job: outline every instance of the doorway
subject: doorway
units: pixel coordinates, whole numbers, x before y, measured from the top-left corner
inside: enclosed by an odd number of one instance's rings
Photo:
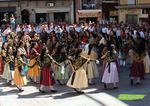
[[[60,12],[62,13],[54,13],[54,21],[57,23],[65,22],[65,14],[67,13],[64,12]]]
[[[138,15],[134,15],[130,14],[132,15],[127,14],[126,17],[126,23],[131,24],[137,24],[138,22]]]
[[[36,22],[37,24],[41,23],[45,23],[43,22],[47,20],[46,19],[47,14],[45,13],[36,13]]]
[[[24,23],[29,24],[30,22],[29,17],[30,15],[28,10],[25,9],[21,11],[22,21],[23,24],[26,24]]]

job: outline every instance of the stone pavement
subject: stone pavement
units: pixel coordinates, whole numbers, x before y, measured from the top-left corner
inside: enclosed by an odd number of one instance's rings
[[[14,85],[10,86],[5,85],[5,80],[3,80],[0,76],[0,106],[64,106],[68,105],[73,106],[150,106],[150,75],[146,75],[145,80],[142,80],[141,85],[138,85],[130,86],[129,71],[129,69],[125,68],[121,68],[121,72],[119,73],[120,79],[119,88],[116,90],[105,90],[103,89],[103,85],[104,84],[100,83],[100,78],[93,81],[97,84],[96,85],[90,86],[86,89],[84,89],[85,94],[79,95],[74,92],[71,88],[64,86],[60,86],[56,83],[55,87],[58,91],[58,92],[54,94],[48,91],[48,88],[44,89],[49,93],[43,94],[41,94],[38,90],[39,85],[38,84],[36,85],[30,82],[29,82],[27,86],[23,87],[25,91],[21,93],[20,93]],[[143,100],[125,101],[121,101],[117,99],[119,94],[143,94],[147,95]]]

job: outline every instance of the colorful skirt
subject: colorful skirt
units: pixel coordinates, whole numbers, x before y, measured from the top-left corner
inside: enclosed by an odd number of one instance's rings
[[[96,64],[95,61],[90,61],[87,65],[85,71],[86,69],[87,75],[87,77],[90,79],[97,78],[98,76],[98,69]]]
[[[53,77],[52,76],[52,71],[51,71],[49,66],[46,67],[41,70],[40,84],[41,85],[47,86],[51,86],[56,83],[55,82],[55,81]]]
[[[9,66],[10,65],[6,63],[4,66],[4,70],[2,78],[3,76],[4,79],[11,80],[12,80],[14,75],[13,74],[13,70],[10,70]]]
[[[63,71],[65,72],[62,72],[62,67],[60,67],[66,65],[63,63],[59,64],[62,66],[59,66],[57,65],[55,73],[55,80],[64,80],[69,78],[68,73],[67,67],[66,69],[65,67]]]
[[[87,88],[88,86],[88,81],[86,73],[84,69],[82,68],[76,72],[73,72],[67,84],[67,86],[71,87],[72,88]]]
[[[2,57],[0,57],[0,75],[2,75],[4,70],[4,63]]]
[[[107,63],[106,64],[105,70],[102,78],[102,82],[105,83],[118,83],[119,81],[118,73],[117,69],[116,62],[111,62],[110,65]]]
[[[20,76],[20,71],[19,73],[18,67],[15,67],[14,78],[14,84],[18,86],[22,86],[27,84],[26,77],[27,76]]]
[[[143,61],[140,62],[136,62],[134,61],[131,68],[130,75],[128,76],[132,77],[136,77],[137,78],[138,77],[143,78],[145,74],[145,71]]]
[[[28,74],[26,74],[30,77],[35,77],[40,76],[40,66],[39,65],[35,65],[33,68],[29,68],[28,70]],[[35,64],[36,60],[37,59],[32,59],[30,62],[30,64],[31,66]]]

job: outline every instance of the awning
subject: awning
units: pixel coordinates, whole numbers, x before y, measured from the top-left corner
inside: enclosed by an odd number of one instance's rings
[[[122,5],[124,6],[115,6],[115,8],[120,9],[131,9],[142,8],[140,9],[146,8],[150,8],[150,5],[124,5],[126,6]]]
[[[62,12],[70,12],[70,8],[65,8],[67,7],[63,8],[61,8],[57,7],[59,8],[55,7],[53,8],[36,8],[34,9],[36,13],[49,13]]]
[[[0,12],[15,12],[16,11],[16,7],[0,7]]]

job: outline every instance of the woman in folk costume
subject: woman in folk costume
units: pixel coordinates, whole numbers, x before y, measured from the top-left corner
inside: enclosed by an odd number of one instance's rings
[[[94,44],[92,43],[93,44],[88,44],[88,39],[84,38],[86,39],[83,39],[83,40],[85,47],[83,50],[82,54],[80,55],[87,57],[85,58],[90,58],[90,60],[87,65],[86,67],[85,65],[85,69],[87,73],[87,76],[89,80],[89,85],[94,85],[94,83],[92,83],[92,79],[95,78],[99,77],[98,76],[98,69],[96,63],[96,61],[98,57],[96,50],[96,48],[94,48]]]
[[[56,92],[58,91],[54,89],[53,86],[55,83],[55,81],[53,77],[55,75],[52,75],[53,73],[51,66],[52,61],[52,57],[49,55],[49,51],[45,46],[42,50],[40,58],[39,59],[38,58],[41,69],[41,74],[40,83],[40,87],[39,91],[43,93],[44,93],[46,92],[42,89],[46,86],[49,86],[50,87],[50,91],[52,92]]]
[[[104,88],[107,89],[107,84],[109,84],[113,83],[114,89],[115,89],[119,88],[117,86],[118,81],[119,83],[118,71],[117,70],[116,61],[118,57],[118,54],[115,50],[115,48],[113,44],[112,43],[109,47],[108,45],[108,51],[106,52],[104,56],[102,56],[102,59],[106,59],[107,62],[105,68],[104,73],[102,79],[103,84],[104,82]]]
[[[1,55],[0,59],[1,57],[0,66],[0,74],[3,74],[4,69],[4,65],[6,62],[6,56],[7,44],[8,43],[4,42],[1,49]]]
[[[31,81],[33,81],[32,79],[33,77],[35,84],[37,80],[36,80],[39,75],[40,77],[40,67],[37,63],[36,65],[37,58],[41,55],[37,52],[37,48],[38,46],[36,42],[33,42],[30,49],[30,65],[32,66],[33,64],[33,67],[28,69],[28,76],[29,76]]]
[[[74,57],[70,59],[71,61],[71,65],[74,71],[71,76],[69,80],[68,81],[67,86],[72,87],[70,88],[74,88],[75,91],[80,94],[85,93],[81,91],[82,89],[83,88],[87,88],[88,86],[88,81],[86,73],[86,70],[84,68],[85,65],[87,64],[88,60],[80,56],[80,53],[83,51],[78,48],[75,49],[76,52]],[[79,64],[80,63],[82,64]]]
[[[63,45],[59,45],[56,52],[53,56],[54,60],[58,63],[60,64],[56,66],[55,75],[55,80],[57,80],[58,81],[60,85],[64,85],[63,79],[64,80],[65,80],[69,78],[68,75],[68,69],[67,71],[66,66],[67,62],[66,61],[67,57],[64,50],[64,46]]]
[[[133,40],[134,45],[133,43],[132,47],[129,51],[129,56],[131,56],[133,60],[133,61],[130,73],[131,83],[131,85],[133,85],[133,81],[136,77],[137,81],[136,84],[139,85],[140,83],[140,79],[143,79],[145,74],[144,64],[143,63],[143,59],[145,55],[145,43],[143,39],[144,38],[137,38],[137,40],[135,41]]]
[[[0,75],[3,74],[3,70],[4,66],[1,54],[0,54]],[[4,38],[0,37],[0,47],[2,47],[3,43],[3,39]],[[1,49],[0,48],[0,53],[1,53]]]
[[[110,46],[113,42],[109,40],[107,42],[107,46],[106,44],[102,52],[102,55],[105,55],[107,53],[108,49],[109,47],[110,49]],[[102,75],[102,78],[106,67],[107,61],[106,57],[105,59],[104,57],[102,68],[100,74],[101,77]],[[117,71],[120,72],[120,68],[117,61],[118,59],[115,60],[116,63]]]
[[[7,47],[6,58],[6,62],[4,67],[3,78],[6,79],[8,84],[11,84],[12,79],[13,81],[14,71],[14,58],[13,51],[11,46],[9,46]]]
[[[143,61],[144,65],[145,73],[150,73],[150,58],[149,58],[147,46],[149,42],[147,42],[146,44],[145,42],[146,48],[146,50],[145,55]],[[146,43],[146,38],[145,41]]]
[[[27,56],[27,52],[25,48],[25,44],[22,40],[19,45],[19,48],[21,52],[21,57],[23,58],[23,62],[24,60],[27,64],[28,63]],[[24,70],[27,71],[28,69],[27,65],[24,65]]]
[[[22,85],[23,86],[27,84],[24,68],[24,65],[28,65],[29,66],[25,61],[24,62],[22,56],[21,58],[21,53],[22,53],[20,49],[17,50],[17,55],[15,59],[15,66],[14,79],[14,83],[17,87],[19,90],[20,91],[25,91],[22,89]]]

